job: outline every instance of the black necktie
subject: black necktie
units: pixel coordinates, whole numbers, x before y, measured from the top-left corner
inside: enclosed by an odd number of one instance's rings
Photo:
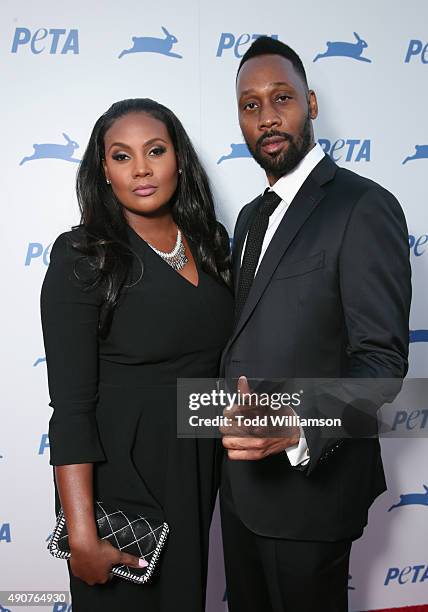
[[[239,283],[238,294],[235,313],[237,321],[239,318],[251,288],[259,260],[265,234],[268,227],[269,217],[274,211],[282,199],[275,192],[266,190],[262,197],[257,213],[251,225],[247,236],[246,245],[239,277]]]

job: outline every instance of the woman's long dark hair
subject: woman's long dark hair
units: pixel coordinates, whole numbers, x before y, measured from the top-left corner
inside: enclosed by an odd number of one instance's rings
[[[181,170],[176,191],[171,202],[171,210],[174,221],[195,246],[197,259],[203,270],[230,287],[231,281],[229,240],[226,230],[216,219],[213,200],[208,178],[189,138],[181,123],[172,111],[151,99],[139,98],[120,101],[112,105],[96,122],[78,171],[76,187],[81,216],[81,239],[73,241],[73,246],[88,258],[93,273],[90,287],[102,290],[103,304],[100,320],[100,333],[107,333],[115,306],[129,277],[131,265],[134,257],[128,243],[127,223],[122,206],[106,181],[103,166],[105,133],[119,117],[136,112],[143,112],[161,121],[166,127],[174,147],[178,166]]]

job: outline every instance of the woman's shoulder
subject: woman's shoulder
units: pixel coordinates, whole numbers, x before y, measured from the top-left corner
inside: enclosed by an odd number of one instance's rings
[[[98,291],[95,286],[97,277],[97,272],[90,257],[85,251],[88,237],[85,228],[78,226],[69,231],[60,234],[53,244],[50,255],[50,261],[43,285],[42,296],[50,291],[57,293],[59,289],[65,295],[72,293],[88,295],[88,301],[97,301],[101,299]]]
[[[68,231],[61,233],[55,240],[52,246],[50,256],[51,262],[57,260],[66,260],[70,259],[74,260],[81,256],[83,252],[79,251],[79,246],[83,246],[86,243],[87,237],[86,229],[82,226],[77,226]]]
[[[96,275],[96,271],[94,267],[94,263],[89,252],[88,244],[91,240],[84,226],[77,226],[66,232],[64,232],[58,236],[52,246],[50,254],[50,264],[48,269],[51,273],[64,274],[73,277],[77,277],[91,285]]]

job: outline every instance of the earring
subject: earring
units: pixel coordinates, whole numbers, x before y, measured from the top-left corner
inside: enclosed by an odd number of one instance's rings
[[[178,172],[181,176],[182,173],[182,169],[179,169]]]
[[[111,183],[111,182],[107,177],[106,182],[109,186]]]

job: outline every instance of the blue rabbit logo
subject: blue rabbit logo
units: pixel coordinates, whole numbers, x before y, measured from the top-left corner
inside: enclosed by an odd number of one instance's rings
[[[409,161],[417,159],[428,159],[428,145],[415,145],[415,153],[411,156],[406,157],[403,161],[402,163],[403,165]]]
[[[36,359],[37,360],[33,363],[33,367],[35,367],[42,363],[46,362],[46,357],[44,356],[45,357],[40,357]]]
[[[424,485],[423,486],[426,492],[422,493],[413,493],[400,495],[400,501],[396,504],[391,506],[388,510],[388,512],[395,508],[402,506],[409,505],[424,505],[428,506],[428,486]]]
[[[164,26],[161,26],[166,38],[144,37],[132,37],[133,45],[130,49],[123,50],[118,57],[119,59],[128,54],[143,52],[157,53],[171,57],[182,58],[182,56],[171,51],[173,45],[177,43],[178,39],[174,35],[170,34]]]
[[[347,57],[362,61],[371,63],[371,60],[365,57],[362,57],[363,50],[368,47],[367,42],[360,38],[361,37],[354,31],[354,35],[356,39],[356,43],[335,41],[335,42],[327,41],[327,50],[323,53],[318,54],[313,61],[314,62],[321,58],[328,57]]]
[[[230,148],[231,146],[231,152],[227,155],[222,155],[216,163],[219,164],[224,161],[229,159],[244,158],[251,157],[251,154],[246,144],[244,143],[231,143]]]
[[[37,144],[33,144],[34,151],[32,155],[23,158],[19,165],[23,165],[27,161],[38,159],[61,159],[67,161],[78,163],[81,161],[73,157],[74,152],[79,146],[75,141],[71,140],[67,134],[62,134],[67,142],[64,144],[55,144],[49,143]]]

